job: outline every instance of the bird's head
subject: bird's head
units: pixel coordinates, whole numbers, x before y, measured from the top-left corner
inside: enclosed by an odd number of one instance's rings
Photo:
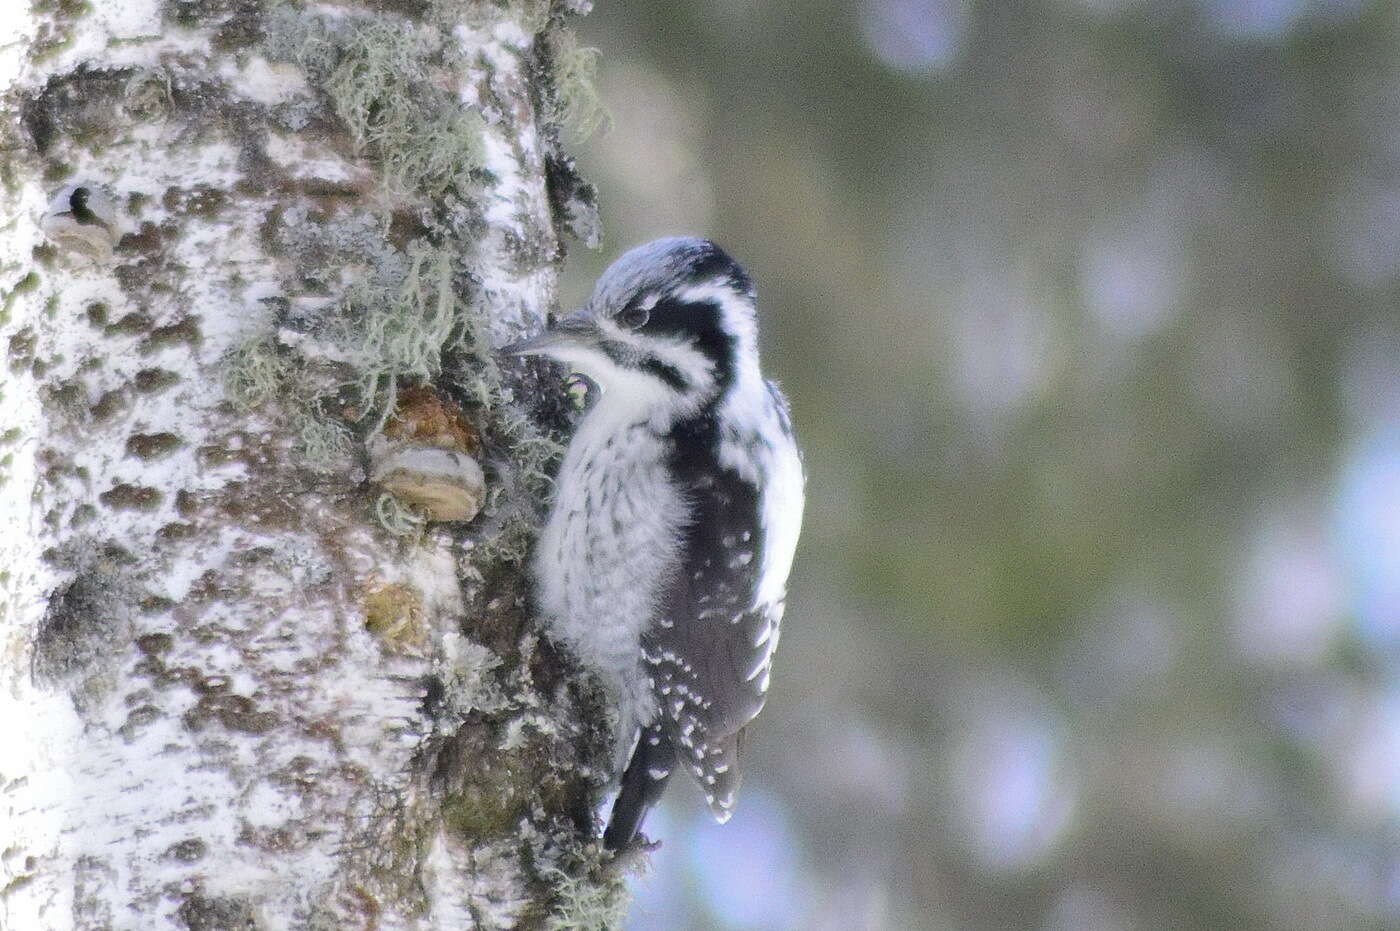
[[[618,258],[600,277],[589,300],[580,309],[552,321],[543,333],[501,349],[507,355],[542,355],[563,362],[598,385],[605,399],[611,393],[640,406],[677,411],[694,410],[723,394],[738,379],[757,372],[758,360],[753,287],[745,271],[714,243],[698,238],[673,236],[636,247]]]

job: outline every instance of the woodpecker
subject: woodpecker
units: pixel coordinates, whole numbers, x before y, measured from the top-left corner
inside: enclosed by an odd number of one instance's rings
[[[761,374],[754,287],[745,271],[712,241],[673,236],[628,250],[603,273],[584,307],[552,322],[542,334],[502,349],[506,355],[542,355],[564,363],[596,385],[597,398],[582,416],[562,461],[550,510],[531,559],[535,596],[547,633],[599,676],[617,710],[614,767],[621,781],[604,836],[605,847],[616,852],[632,844],[648,811],[658,802],[674,769],[681,766],[697,781],[717,821],[729,820],[740,784],[739,755],[746,727],[764,706],[804,504],[804,472],[784,395]]]

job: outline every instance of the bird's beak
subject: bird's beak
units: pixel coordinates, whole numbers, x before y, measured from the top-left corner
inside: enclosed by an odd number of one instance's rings
[[[509,356],[542,355],[556,355],[562,350],[592,346],[598,341],[599,330],[592,316],[583,310],[577,310],[561,318],[552,319],[542,333],[508,345],[497,351],[502,355]]]

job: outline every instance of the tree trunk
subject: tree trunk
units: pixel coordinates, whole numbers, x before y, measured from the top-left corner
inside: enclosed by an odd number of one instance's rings
[[[32,0],[23,43],[0,50],[5,96],[0,352],[6,354],[0,413],[0,901],[4,929],[267,929],[605,927],[618,920],[621,882],[598,864],[593,808],[606,765],[607,724],[594,688],[538,637],[527,611],[523,566],[569,409],[551,383],[495,367],[489,348],[538,324],[553,298],[565,231],[593,237],[591,193],[560,150],[557,124],[571,111],[588,121],[587,52],[575,48],[564,21],[588,0],[371,0],[300,4],[254,0]]]

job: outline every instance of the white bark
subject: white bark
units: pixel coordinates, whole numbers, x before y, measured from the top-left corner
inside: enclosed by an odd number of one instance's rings
[[[599,923],[616,903],[616,883],[596,874],[591,819],[606,728],[588,688],[530,631],[518,558],[548,447],[523,417],[534,396],[491,364],[486,349],[534,324],[551,303],[562,249],[555,230],[588,223],[586,204],[554,140],[549,51],[565,9],[428,0],[279,7],[268,0],[56,0],[34,4],[17,42],[0,51],[0,81],[7,82],[0,333],[0,835],[0,927],[17,930],[77,928],[504,928]],[[470,522],[427,523],[381,495],[370,451],[388,443],[410,464],[415,443],[448,473],[485,466],[485,511]],[[424,397],[462,406],[465,433],[401,434],[387,442],[374,428],[411,383],[431,385]]]

